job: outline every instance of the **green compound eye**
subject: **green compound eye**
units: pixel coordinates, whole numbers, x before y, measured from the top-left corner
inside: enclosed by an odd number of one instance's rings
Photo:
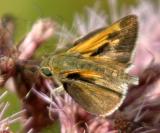
[[[41,68],[41,70],[42,74],[48,77],[52,76],[53,75],[51,71],[48,67],[45,67]]]

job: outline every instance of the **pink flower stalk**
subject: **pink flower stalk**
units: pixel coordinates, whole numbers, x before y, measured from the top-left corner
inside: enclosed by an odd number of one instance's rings
[[[159,15],[160,11],[159,7],[157,8],[153,6],[151,2],[146,2],[142,1],[144,2],[140,2],[139,6],[135,8],[132,8],[131,12],[139,17],[139,23],[140,21],[139,27],[139,31],[137,44],[135,57],[134,61],[134,65],[136,66],[132,71],[134,72],[132,73],[139,74],[143,72],[143,71],[151,65],[156,65],[160,63],[159,57],[160,47],[159,42],[160,44],[159,36],[160,38],[160,19]]]
[[[18,60],[23,60],[23,61],[31,58],[31,57],[40,45],[41,44],[45,41],[49,39],[53,34],[55,25],[50,19],[43,19],[45,20],[40,20],[35,24],[33,25],[32,29],[28,34],[24,40],[19,47],[20,54],[18,58],[20,59]]]

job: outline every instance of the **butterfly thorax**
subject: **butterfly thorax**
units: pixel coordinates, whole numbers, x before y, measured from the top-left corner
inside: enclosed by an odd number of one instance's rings
[[[63,53],[65,54],[60,54],[52,56],[49,57],[42,62],[42,66],[46,66],[50,67],[54,74],[56,74],[58,76],[65,76],[65,74],[78,71],[96,71],[101,73],[105,71],[106,70],[102,67],[98,67],[95,62],[88,60],[84,58],[80,55],[76,54],[71,54]]]

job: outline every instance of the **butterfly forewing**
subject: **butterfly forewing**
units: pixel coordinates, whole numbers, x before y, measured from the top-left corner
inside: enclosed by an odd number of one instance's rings
[[[105,27],[92,32],[83,38],[75,42],[75,46],[67,51],[67,52],[72,53],[81,53],[82,55],[89,56],[104,56],[123,63],[127,63],[130,59],[131,54],[134,47],[137,35],[138,26],[137,17],[134,15],[130,15],[128,16],[123,18],[116,22],[110,26],[105,28]]]

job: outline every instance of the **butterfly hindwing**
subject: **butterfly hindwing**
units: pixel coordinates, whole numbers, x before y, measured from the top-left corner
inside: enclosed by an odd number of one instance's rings
[[[73,80],[67,79],[63,81],[63,82],[65,89],[70,96],[87,111],[97,115],[104,116],[108,115],[117,109],[121,103],[123,98],[123,95],[106,87],[100,86],[90,83],[83,81],[77,80]]]

